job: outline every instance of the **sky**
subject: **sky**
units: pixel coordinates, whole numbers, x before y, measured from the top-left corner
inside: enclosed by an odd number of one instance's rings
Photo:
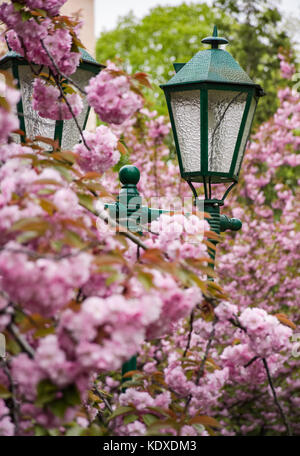
[[[181,4],[185,0],[105,0],[95,0],[95,27],[96,37],[98,37],[101,31],[114,28],[117,23],[118,16],[126,15],[131,9],[137,17],[142,17],[147,14],[150,9],[158,5],[173,6]],[[280,7],[283,12],[299,16],[300,14],[300,0],[281,0],[281,5]],[[198,1],[187,0],[187,3],[198,3]],[[211,4],[212,0],[208,0],[207,3]],[[300,30],[299,33],[299,41],[300,43]]]

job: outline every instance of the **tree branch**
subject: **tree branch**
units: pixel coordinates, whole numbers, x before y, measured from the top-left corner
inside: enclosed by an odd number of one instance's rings
[[[41,43],[43,48],[47,54],[53,65],[55,69],[58,74],[55,78],[56,82],[62,97],[67,105],[70,112],[80,133],[80,135],[85,146],[88,150],[91,150],[89,146],[88,146],[86,142],[81,128],[76,117],[70,104],[62,89],[58,76],[61,76],[72,83],[75,87],[83,93],[86,94],[86,92],[81,89],[73,80],[65,75],[60,71],[53,58],[53,57],[45,45],[43,41],[44,40],[40,40]]]
[[[215,325],[218,321],[216,317],[215,318],[213,322],[213,328],[210,334],[206,347],[204,356],[201,362],[199,370],[196,379],[196,385],[198,385],[200,380],[204,373],[205,364],[208,356],[211,345],[215,335]],[[184,411],[187,412],[187,410],[192,398],[192,395],[190,394],[187,399]]]
[[[208,340],[206,347],[204,356],[201,362],[201,363],[197,376],[196,380],[196,384],[198,385],[200,380],[203,375],[206,361],[207,360],[210,349],[215,335],[215,326],[217,322],[217,318],[215,316],[213,323],[213,327]]]
[[[10,331],[21,346],[26,353],[32,358],[34,358],[35,354],[34,350],[32,348],[28,343],[25,338],[24,338],[15,324],[11,323],[8,327],[9,331]]]
[[[43,41],[44,40],[40,40],[43,48],[47,54],[57,73],[73,85],[82,93],[86,96],[86,92],[71,78],[60,71],[53,57],[49,51],[46,47]]]
[[[262,358],[263,363],[266,371],[268,380],[273,396],[275,405],[277,406],[279,413],[286,428],[287,433],[288,437],[293,435],[287,418],[278,400],[275,388],[272,380],[267,361],[265,358]]]
[[[67,105],[70,112],[78,129],[84,145],[89,151],[91,150],[90,148],[87,144],[84,137],[83,132],[80,126],[72,108],[67,98],[64,93],[60,83],[58,79],[58,77],[56,77],[56,83],[59,89],[60,93],[66,104]]]
[[[189,331],[187,343],[184,353],[183,352],[183,357],[186,357],[187,351],[189,350],[190,346],[192,333],[193,331],[193,327],[194,317],[195,309],[193,309],[190,315],[189,327]]]
[[[246,363],[243,367],[246,368],[248,367],[258,359],[261,357],[258,356],[254,356],[250,361]]]
[[[92,390],[94,394],[95,394],[102,400],[106,407],[109,411],[111,413],[113,412],[112,408],[110,404],[103,394],[95,388]]]
[[[147,245],[131,232],[129,231],[121,231],[118,233],[129,239],[144,250],[148,250],[148,249]],[[106,223],[110,225],[115,228],[119,227],[120,225],[114,220],[110,217],[108,213],[99,212],[95,210],[96,211],[90,211],[95,215],[99,217]]]

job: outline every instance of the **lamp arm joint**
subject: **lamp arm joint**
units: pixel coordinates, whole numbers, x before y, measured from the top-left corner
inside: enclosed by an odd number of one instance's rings
[[[225,215],[220,215],[220,231],[223,232],[227,230],[235,231],[239,231],[242,227],[242,221],[236,218],[229,218]]]

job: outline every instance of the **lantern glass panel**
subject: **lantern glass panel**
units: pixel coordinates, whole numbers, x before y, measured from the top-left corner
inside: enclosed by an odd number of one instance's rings
[[[27,137],[32,139],[36,136],[43,136],[49,138],[54,139],[55,125],[55,120],[47,119],[40,116],[39,115],[36,110],[33,109],[32,105],[33,83],[34,81],[33,74],[29,66],[25,65],[19,65],[18,69],[20,85],[22,97],[23,112]],[[45,147],[45,144],[42,145]]]
[[[187,91],[171,92],[171,103],[172,111],[175,123],[183,169],[183,172],[190,172],[201,171],[201,165],[200,146],[201,142],[200,131],[200,90]]]
[[[237,176],[239,173],[240,168],[244,154],[244,152],[246,145],[250,132],[255,112],[257,104],[257,100],[253,97],[251,103],[248,114],[246,122],[242,139],[240,146],[237,160],[235,168],[234,173]]]
[[[241,92],[225,90],[208,90],[208,172],[214,172],[229,173],[239,132],[246,104],[247,92]]]
[[[64,121],[64,125],[62,139],[62,149],[72,149],[80,140],[80,134],[78,129],[73,118]],[[72,78],[80,87],[82,90],[87,85],[89,81],[95,74],[89,71],[81,69],[78,69],[74,75],[72,75]],[[88,111],[89,107],[85,95],[82,99],[83,103],[83,109],[81,113],[77,116],[77,120],[80,127],[84,129],[87,119]]]

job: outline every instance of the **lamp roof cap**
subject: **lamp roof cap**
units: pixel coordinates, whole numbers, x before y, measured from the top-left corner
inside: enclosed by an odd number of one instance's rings
[[[203,83],[214,83],[243,85],[255,87],[258,95],[263,96],[263,89],[257,84],[255,84],[245,71],[240,66],[230,53],[217,47],[221,44],[226,44],[229,42],[224,38],[218,37],[217,27],[214,26],[213,36],[202,39],[203,43],[212,45],[211,49],[200,51],[194,55],[187,64],[173,64],[177,70],[176,74],[166,83],[159,86],[164,90],[170,87],[190,84]]]

